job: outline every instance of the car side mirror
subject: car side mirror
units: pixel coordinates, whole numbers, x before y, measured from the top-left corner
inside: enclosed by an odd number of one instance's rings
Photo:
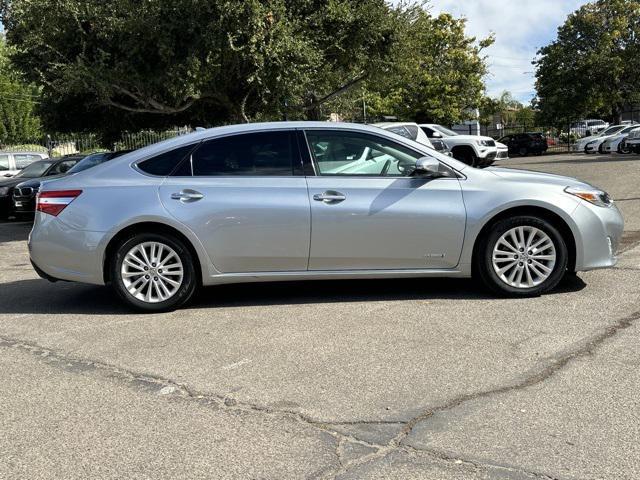
[[[411,171],[411,176],[416,176],[432,178],[437,178],[445,176],[440,170],[440,162],[436,159],[432,157],[426,156],[418,159],[416,162],[412,172]]]
[[[443,138],[442,134],[438,132],[433,132],[431,136],[432,138],[436,138],[440,139]]]

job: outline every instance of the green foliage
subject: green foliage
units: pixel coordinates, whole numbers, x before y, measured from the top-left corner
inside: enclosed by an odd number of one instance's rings
[[[540,57],[537,62],[536,83],[538,95],[537,103],[544,121],[565,124],[573,119],[600,115],[617,121],[624,105],[640,101],[640,77],[637,71],[637,63],[640,56],[640,3],[636,0],[598,0],[584,5],[570,16],[558,30],[557,40],[538,51]]]
[[[39,97],[37,88],[24,83],[9,61],[9,50],[5,43],[4,39],[0,34],[0,145],[18,142],[28,139],[37,139],[40,135],[40,121],[33,111]]]
[[[489,125],[496,123],[502,124],[504,129],[513,126],[519,126],[532,128],[537,122],[537,112],[530,106],[526,106],[514,98],[510,92],[505,91],[497,98],[492,98],[486,97],[482,100],[480,108],[480,120],[482,124]]]
[[[399,118],[453,124],[465,119],[466,112],[480,106],[484,91],[483,77],[488,72],[481,51],[493,43],[493,37],[480,40],[465,35],[465,20],[455,18],[448,14],[433,16],[421,5],[406,6],[402,5],[395,10],[395,19],[399,36],[391,54],[394,62],[387,71],[380,71],[367,84],[367,102],[372,115],[393,115]]]
[[[65,128],[69,121],[103,130],[135,126],[156,128],[183,123],[210,125],[253,119],[277,119],[282,118],[284,101],[297,116],[312,116],[326,95],[384,63],[395,34],[389,21],[389,8],[383,0],[167,0],[161,1],[117,0],[89,2],[82,0],[31,0],[27,1],[4,1],[3,18],[9,41],[17,47],[13,60],[33,80],[43,84],[45,119],[53,126]],[[79,102],[84,108],[74,110],[75,115],[60,116],[60,106],[69,105],[73,109]]]

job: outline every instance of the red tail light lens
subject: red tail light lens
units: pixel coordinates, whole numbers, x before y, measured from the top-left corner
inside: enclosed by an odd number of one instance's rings
[[[57,191],[49,191],[39,192],[36,202],[36,210],[53,216],[57,216],[74,200],[82,193],[82,190],[61,190]]]

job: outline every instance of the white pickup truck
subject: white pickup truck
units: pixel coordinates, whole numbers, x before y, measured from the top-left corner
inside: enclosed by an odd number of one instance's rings
[[[461,135],[447,128],[437,124],[419,124],[420,128],[426,133],[429,138],[433,138],[442,139],[451,151],[453,157],[469,165],[476,167],[485,167],[493,164],[496,159],[504,158],[508,158],[508,150],[506,146],[499,149],[495,140],[490,137],[470,135]]]

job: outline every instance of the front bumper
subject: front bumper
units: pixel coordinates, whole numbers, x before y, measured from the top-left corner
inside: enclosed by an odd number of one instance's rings
[[[36,204],[35,200],[35,196],[22,196],[14,194],[12,201],[13,205],[13,210],[17,213],[34,213]]]
[[[614,205],[607,208],[594,206],[585,201],[581,201],[572,216],[579,229],[579,236],[576,240],[576,271],[586,271],[596,269],[612,267],[618,262],[616,254],[621,240],[624,228],[624,220],[618,208]]]

